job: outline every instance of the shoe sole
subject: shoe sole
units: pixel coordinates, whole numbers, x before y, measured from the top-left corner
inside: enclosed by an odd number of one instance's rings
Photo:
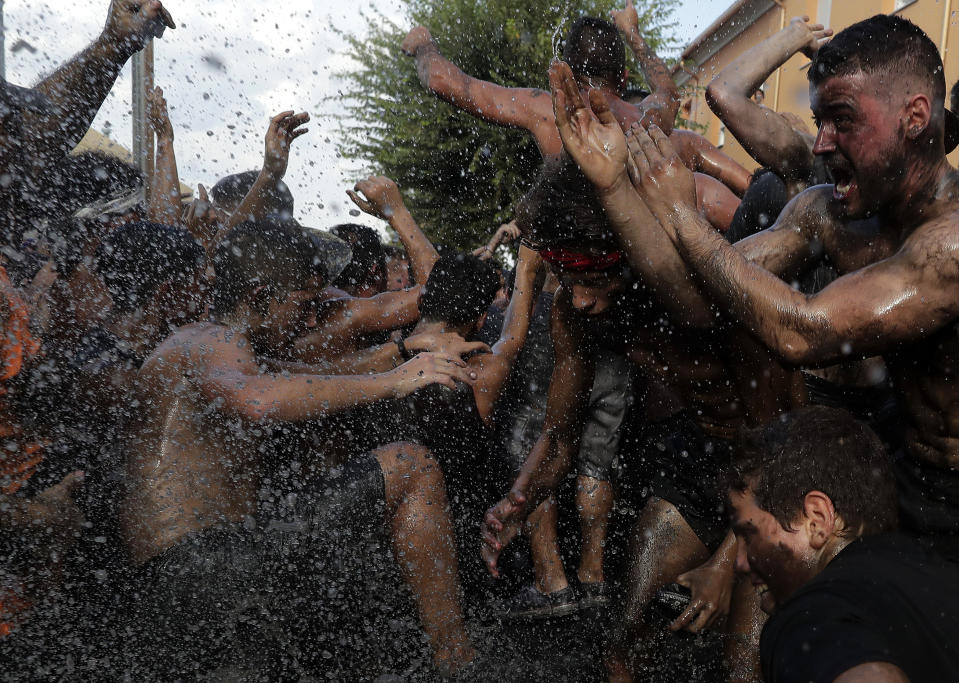
[[[578,602],[542,610],[505,613],[502,618],[506,620],[543,620],[551,618],[567,616],[576,612],[583,608]]]

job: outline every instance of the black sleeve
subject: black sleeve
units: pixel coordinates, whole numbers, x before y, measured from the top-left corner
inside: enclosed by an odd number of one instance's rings
[[[882,624],[876,624],[874,619],[866,619],[864,613],[836,594],[822,593],[805,599],[796,604],[790,603],[780,612],[772,616],[763,631],[761,642],[761,661],[764,681],[768,683],[830,683],[843,673],[859,665],[870,662],[886,662],[901,666],[884,636]]]

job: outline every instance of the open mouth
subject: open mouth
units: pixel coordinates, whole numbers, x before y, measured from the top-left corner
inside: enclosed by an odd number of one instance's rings
[[[834,181],[834,196],[837,200],[842,201],[846,200],[855,186],[855,182],[854,175],[848,170],[844,168],[836,168],[831,170]]]

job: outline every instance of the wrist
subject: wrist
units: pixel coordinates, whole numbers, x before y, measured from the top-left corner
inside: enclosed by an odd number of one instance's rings
[[[107,63],[112,63],[121,67],[135,54],[143,47],[136,48],[134,42],[121,36],[110,28],[105,28],[93,43],[93,55]]]
[[[415,59],[438,53],[438,47],[432,39],[431,40],[416,47],[413,54]]]
[[[622,171],[609,185],[601,187],[595,186],[597,196],[602,199],[611,197],[627,189],[632,189],[632,184],[624,167]]]
[[[407,347],[404,340],[398,337],[394,341],[398,351],[400,358],[402,358],[404,362],[409,360],[414,356]]]

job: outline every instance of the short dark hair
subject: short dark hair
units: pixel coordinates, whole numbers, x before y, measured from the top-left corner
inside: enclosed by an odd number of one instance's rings
[[[419,305],[421,318],[457,325],[475,322],[487,311],[501,285],[500,277],[492,265],[470,254],[459,254],[444,255],[435,264],[427,280]]]
[[[575,75],[605,79],[610,85],[619,86],[626,66],[625,46],[616,27],[611,23],[598,17],[579,17],[572,25],[563,48],[563,58],[568,64]]]
[[[954,112],[959,112],[959,80],[957,80],[952,87],[950,91],[950,96],[949,109]]]
[[[193,276],[205,264],[205,251],[186,229],[179,227],[143,221],[126,224],[117,228],[106,237],[97,249],[95,270],[100,274],[112,297],[114,310],[121,313],[131,311],[144,305],[153,297],[161,285],[171,280],[178,280]]]
[[[75,155],[69,155],[47,169],[49,175],[48,180],[53,192],[49,202],[52,213],[67,216],[87,205],[140,189],[144,186],[143,174],[135,167],[114,156],[97,151],[88,151]]]
[[[347,288],[382,285],[386,276],[386,259],[383,245],[377,232],[371,227],[359,224],[345,223],[331,227],[331,233],[348,243],[352,250],[352,258],[350,262],[333,283],[336,287]]]
[[[213,312],[220,315],[234,311],[239,303],[261,286],[271,287],[280,295],[292,291],[323,271],[322,260],[315,244],[303,229],[287,223],[265,220],[243,222],[230,230],[214,251],[213,262],[215,275],[213,291]]]
[[[846,533],[855,536],[887,532],[896,529],[898,509],[896,486],[890,458],[878,436],[866,425],[844,410],[813,406],[783,414],[763,427],[746,431],[740,437],[738,453],[734,461],[731,489],[742,491],[751,490],[759,507],[773,515],[783,528],[788,530],[801,512],[805,495],[814,489],[827,494],[846,525]]]
[[[233,205],[239,205],[255,183],[259,173],[258,171],[248,171],[230,175],[220,179],[210,190],[211,197],[215,203],[222,206]],[[294,209],[294,199],[287,185],[282,181],[278,181],[267,194],[268,204],[266,213],[274,213],[282,215],[287,218],[292,217]]]
[[[560,159],[546,163],[530,189],[516,206],[514,217],[526,240],[537,248],[549,246],[594,244],[614,248],[616,244],[615,236],[603,208],[597,199],[592,185],[579,168],[577,164],[564,155]]]
[[[853,74],[861,71],[868,74],[880,72],[903,75],[912,83],[918,82],[927,85],[933,101],[945,102],[946,85],[942,61],[937,47],[923,30],[908,20],[898,16],[879,14],[850,26],[839,33],[819,49],[806,75],[812,84],[818,84],[832,76]]]

